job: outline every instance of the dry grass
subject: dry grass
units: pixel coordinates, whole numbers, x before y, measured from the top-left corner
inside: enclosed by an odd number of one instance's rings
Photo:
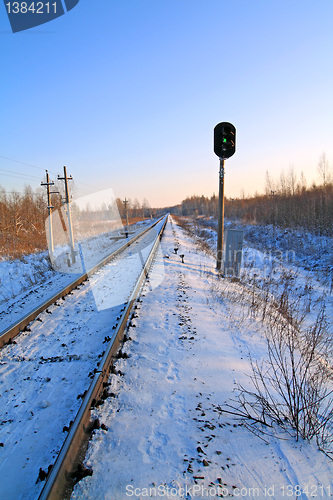
[[[221,303],[227,298],[238,305],[243,314],[262,322],[266,331],[267,355],[262,362],[251,359],[251,389],[239,385],[235,398],[219,408],[221,412],[230,413],[243,420],[246,425],[260,435],[263,425],[266,429],[278,425],[297,439],[315,440],[319,448],[333,459],[333,372],[332,368],[333,340],[331,328],[326,314],[325,297],[318,298],[313,292],[311,284],[307,282],[301,286],[297,285],[298,273],[280,265],[278,274],[272,266],[271,273],[264,277],[245,273],[241,282],[235,284],[226,279],[217,281],[213,286],[212,291],[216,301]],[[201,236],[197,231],[195,225],[182,217],[174,217],[177,223],[192,236],[195,230],[197,239]],[[205,249],[208,245],[203,241],[202,245]],[[317,311],[315,319],[313,313]],[[212,252],[210,248],[206,250]]]

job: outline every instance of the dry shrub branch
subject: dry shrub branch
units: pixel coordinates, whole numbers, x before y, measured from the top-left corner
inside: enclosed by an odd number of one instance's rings
[[[222,411],[235,414],[245,421],[255,422],[271,427],[277,424],[298,440],[301,438],[308,441],[316,440],[318,447],[333,459],[333,428],[332,424],[333,410],[333,392],[331,358],[333,342],[325,312],[325,306],[323,302],[314,323],[309,327],[301,329],[283,316],[268,323],[267,342],[267,358],[261,362],[251,359],[252,373],[250,377],[252,388],[238,385],[236,399],[225,405]]]

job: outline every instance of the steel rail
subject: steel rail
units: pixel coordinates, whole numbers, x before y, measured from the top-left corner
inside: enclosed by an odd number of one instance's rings
[[[74,476],[79,464],[83,460],[88,443],[89,437],[92,430],[91,411],[95,406],[104,390],[112,368],[112,364],[121,343],[123,336],[133,304],[137,299],[150,267],[154,258],[168,218],[167,215],[150,251],[139,277],[123,312],[119,322],[108,344],[105,352],[98,366],[97,370],[87,391],[78,412],[55,462],[51,470],[38,500],[61,500],[69,498],[75,483]]]
[[[64,297],[98,270],[131,245],[138,239],[159,223],[164,218],[162,217],[139,234],[132,238],[89,270],[78,277],[59,291],[47,299],[34,309],[1,332],[0,333],[0,348],[12,340],[40,314],[59,299]]]

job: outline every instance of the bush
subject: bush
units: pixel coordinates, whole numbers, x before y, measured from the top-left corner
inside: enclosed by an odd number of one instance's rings
[[[240,416],[245,421],[250,421],[262,424],[268,427],[273,427],[276,423],[297,439],[301,438],[310,441],[315,438],[320,449],[333,459],[333,429],[331,423],[333,412],[332,385],[331,381],[332,375],[330,361],[333,343],[328,328],[324,305],[323,304],[314,324],[302,332],[287,321],[282,320],[269,325],[267,340],[267,359],[260,363],[251,359],[252,373],[250,377],[252,384],[252,390],[239,385],[237,399],[220,410]]]

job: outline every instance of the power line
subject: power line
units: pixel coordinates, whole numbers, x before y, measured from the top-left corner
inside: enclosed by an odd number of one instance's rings
[[[0,171],[3,172],[9,172],[9,174],[1,174],[4,175],[14,176],[18,175],[23,177],[26,178],[40,180],[40,178],[35,176],[27,175],[26,174],[22,172],[18,172],[9,170],[3,169],[0,168]]]
[[[43,170],[44,172],[44,168],[31,164],[17,160],[7,157],[0,155],[0,158],[7,159],[5,160],[13,161],[13,162],[25,165],[35,168],[39,170]],[[55,173],[54,175],[56,175]]]
[[[27,177],[17,176],[19,175],[8,174],[4,173],[3,175],[2,173],[2,176],[11,177],[22,180],[24,180],[25,178],[28,179],[30,178],[26,176]],[[37,178],[32,178],[33,180],[37,179],[35,180],[41,180]]]
[[[0,186],[0,196],[2,193],[9,194],[17,194],[24,195],[27,194],[21,191],[8,191],[4,189]]]
[[[24,162],[0,155],[0,159],[1,158],[17,163],[29,166],[38,170],[44,171],[45,169],[42,167],[37,166],[26,162]],[[57,175],[56,173],[49,170],[52,174],[52,175],[56,176]],[[40,180],[39,178],[38,180]]]
[[[75,184],[78,185],[86,186],[90,188],[89,190],[82,188],[81,187],[81,191],[85,191],[89,193],[89,194],[98,191],[100,191],[100,188],[95,187],[97,186],[92,186],[91,184],[85,183],[81,181],[75,181]],[[0,155],[0,159],[1,158],[17,163],[21,164],[26,165],[39,170],[44,171],[45,169],[41,167],[25,162],[24,162]],[[58,174],[52,171],[48,170],[55,178]],[[29,177],[33,179],[40,180],[39,178],[32,176],[26,176],[27,178]],[[0,171],[3,171],[8,172],[8,170],[2,169],[0,169]],[[16,173],[20,175],[21,175],[21,173],[15,172]],[[12,175],[13,178],[16,175]]]

